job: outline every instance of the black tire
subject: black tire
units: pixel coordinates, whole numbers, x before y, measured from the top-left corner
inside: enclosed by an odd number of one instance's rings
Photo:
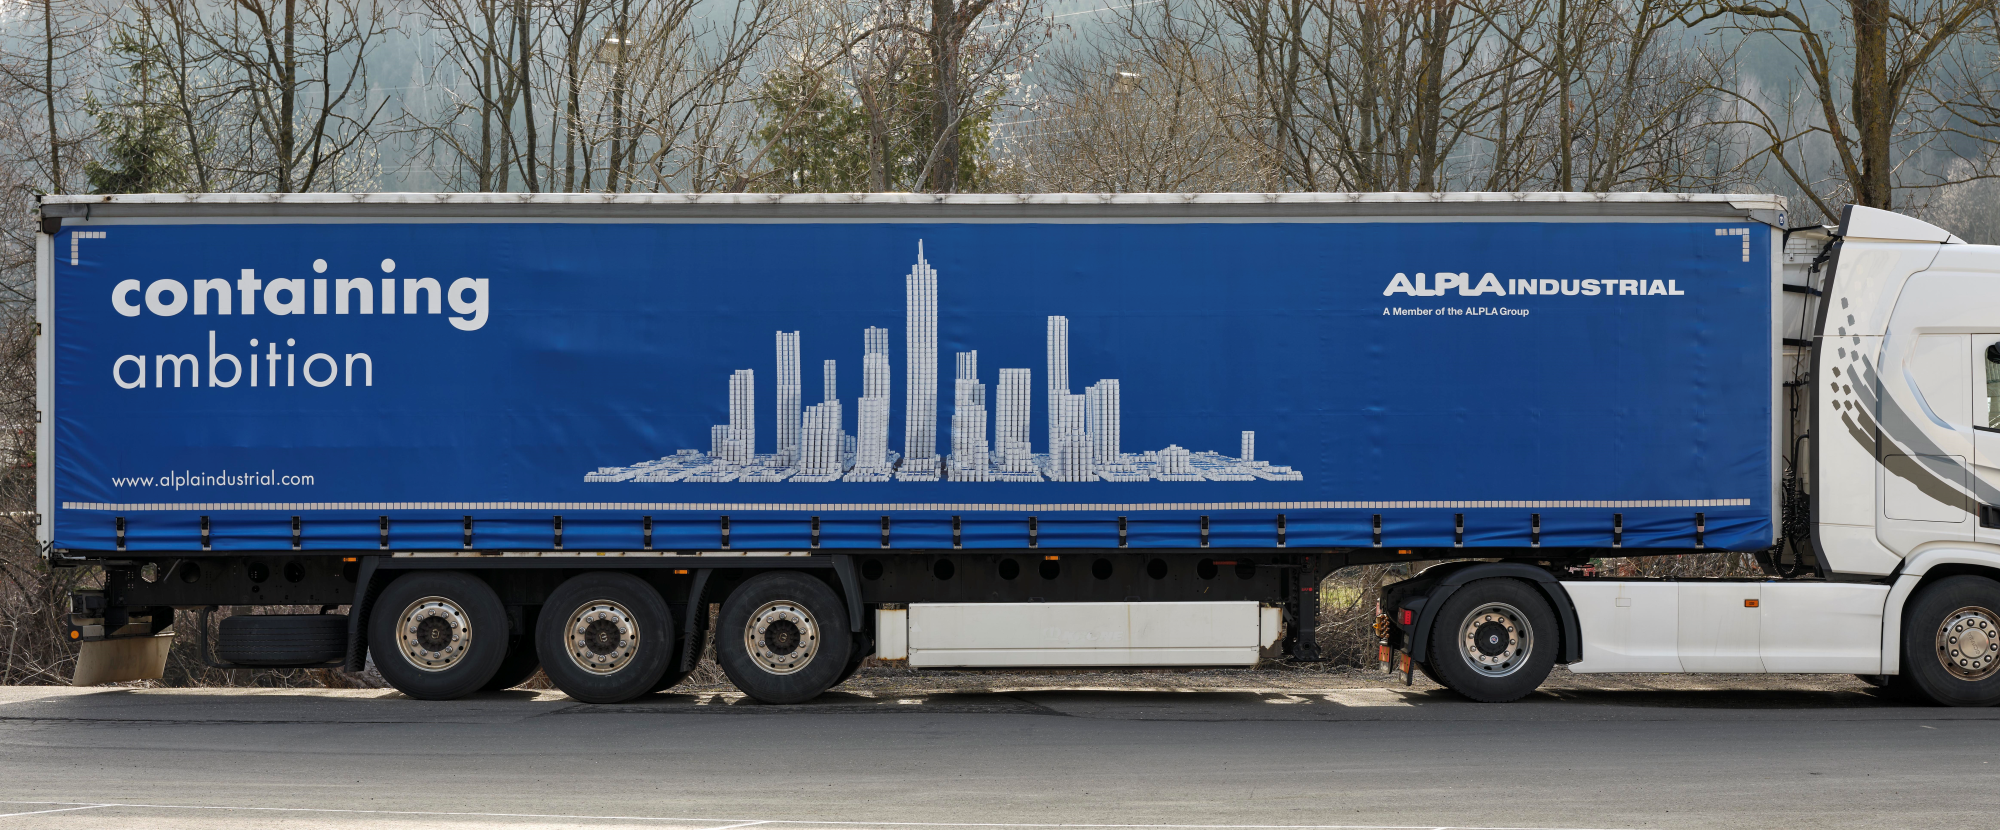
[[[853,635],[854,646],[848,662],[834,685],[838,686],[843,684],[854,676],[867,658],[874,655],[874,643],[872,635],[864,633]]]
[[[556,589],[545,602],[536,630],[536,643],[543,670],[558,689],[580,702],[599,704],[623,702],[651,692],[669,668],[678,651],[670,608],[651,585],[629,573],[591,570],[572,577]]]
[[[676,647],[666,670],[650,691],[654,693],[664,692],[678,685],[693,673],[694,668],[698,666],[706,649],[706,627],[705,622],[699,623],[702,627],[693,632],[692,643],[693,654],[691,659],[683,659],[689,647],[687,631],[676,632]],[[696,618],[705,621],[707,615],[705,610]]]
[[[1432,622],[1427,659],[1433,679],[1460,695],[1479,702],[1505,702],[1519,699],[1536,689],[1551,673],[1562,636],[1554,613],[1542,593],[1525,582],[1509,578],[1491,578],[1472,581],[1451,594]]]
[[[1430,660],[1415,662],[1413,666],[1416,672],[1431,682],[1440,686],[1446,685],[1439,677],[1430,665]],[[1430,659],[1436,659],[1436,655],[1433,653]]]
[[[752,699],[769,704],[790,704],[812,699],[837,683],[848,665],[854,646],[844,605],[832,589],[816,578],[794,571],[776,571],[758,575],[737,587],[721,605],[715,638],[718,663],[735,686]],[[762,648],[753,656],[750,639],[761,637]],[[762,620],[761,632],[753,626],[753,616]]]
[[[496,673],[482,688],[487,691],[496,691],[514,688],[530,679],[540,666],[534,635],[539,606],[520,606],[517,612],[519,616],[516,627],[510,629],[510,633],[507,653]]]
[[[322,615],[246,615],[225,617],[220,621],[216,651],[221,660],[246,666],[303,666],[324,664],[344,657],[347,650],[347,615],[326,614]]]
[[[675,654],[670,658],[670,663],[667,669],[653,685],[648,693],[658,693],[667,691],[680,684],[692,673],[692,666],[685,669],[681,668],[681,649],[677,649]]]
[[[369,619],[368,642],[378,671],[391,686],[410,697],[431,700],[454,699],[479,690],[495,676],[507,654],[508,624],[504,607],[490,585],[469,573],[453,571],[418,571],[404,574],[385,588],[375,601]],[[439,646],[440,651],[422,651],[424,646]],[[412,624],[419,628],[414,632],[407,631]],[[421,655],[440,655],[435,660]]]
[[[1946,577],[1919,590],[1906,607],[1899,672],[1889,687],[1909,697],[1946,706],[1973,707],[2000,704],[2000,639],[2000,583],[1986,577],[1965,575]],[[1947,667],[1944,660],[1967,661],[1955,670]],[[1964,651],[1953,652],[1962,644]]]

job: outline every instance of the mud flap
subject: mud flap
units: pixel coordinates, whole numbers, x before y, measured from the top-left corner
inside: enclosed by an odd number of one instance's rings
[[[92,686],[106,683],[162,678],[174,634],[168,633],[155,636],[128,637],[82,642],[71,686]]]

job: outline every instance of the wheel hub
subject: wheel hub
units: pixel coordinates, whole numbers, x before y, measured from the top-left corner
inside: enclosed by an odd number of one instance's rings
[[[584,603],[571,615],[565,628],[568,654],[577,667],[594,674],[612,674],[629,665],[636,655],[641,639],[634,615],[622,604],[608,600],[595,600]]]
[[[1490,621],[1481,623],[1474,632],[1474,647],[1485,657],[1496,657],[1504,654],[1514,640],[1514,635],[1506,626],[1498,622]]]
[[[1936,644],[1939,661],[1952,675],[1962,680],[1975,681],[1987,678],[2000,668],[2000,617],[1990,610],[1978,607],[1963,607],[1947,615],[1937,631]]]
[[[1461,652],[1467,664],[1481,674],[1498,678],[1511,674],[1523,665],[1532,648],[1532,631],[1524,614],[1518,609],[1505,603],[1488,603],[1473,610],[1464,620],[1460,627]]]
[[[468,653],[472,635],[468,615],[461,606],[447,598],[434,596],[416,600],[398,616],[398,641],[404,656],[413,666],[426,671],[443,671],[456,665]]]
[[[746,649],[754,662],[762,669],[773,674],[790,674],[807,666],[816,654],[820,639],[817,624],[810,612],[796,603],[781,600],[765,603],[751,614],[744,633]]]

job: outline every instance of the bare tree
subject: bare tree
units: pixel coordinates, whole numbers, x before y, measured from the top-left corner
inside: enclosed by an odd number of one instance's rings
[[[1216,0],[1195,8],[1195,22],[1207,31],[1207,40],[1227,50],[1251,91],[1248,116],[1258,120],[1286,187],[1308,190],[1439,190],[1451,180],[1450,163],[1470,138],[1498,80],[1506,77],[1511,53],[1484,48],[1491,36],[1490,16],[1472,0]]]
[[[1042,96],[1008,142],[1028,188],[1047,191],[1174,192],[1271,189],[1274,182],[1267,149],[1234,113],[1243,90],[1223,60],[1180,28],[1174,15],[1154,9],[1134,9],[1120,16],[1118,38],[1076,42],[1052,52],[1039,68]]]
[[[1007,91],[1050,29],[1050,19],[1038,13],[1038,0],[995,0],[950,7],[952,17],[937,18],[944,6],[919,0],[876,0],[866,3],[818,0],[800,0],[779,32],[775,59],[767,64],[759,98],[758,152],[750,159],[760,189],[923,190],[948,191],[980,188],[991,161],[987,155],[992,117],[1007,101]]]
[[[390,28],[376,0],[234,0],[233,13],[208,15],[198,32],[228,69],[227,80],[249,125],[261,139],[257,166],[249,171],[275,193],[346,188],[356,175],[353,152],[363,147],[386,102],[356,104],[367,86],[368,58]]]
[[[403,125],[438,162],[448,180],[482,191],[527,190],[602,191],[711,189],[725,178],[716,171],[738,150],[748,129],[742,114],[750,97],[745,76],[769,32],[780,5],[774,0],[739,0],[727,23],[694,14],[696,0],[570,0],[545,4],[485,0],[425,0],[428,26],[446,44],[441,59],[425,71],[448,101],[439,111],[405,113]]]
[[[1736,98],[1745,111],[1736,121],[1762,133],[1768,141],[1764,153],[1826,217],[1837,216],[1841,200],[1888,210],[1895,207],[1899,166],[1931,144],[1935,126],[1915,115],[1949,103],[1932,84],[1943,61],[1961,49],[1966,31],[1992,12],[1991,0],[1848,0],[1830,5],[1793,0],[1719,0],[1703,7],[1691,21],[1724,20],[1731,28],[1780,43],[1795,58],[1804,112],[1738,92]],[[1831,182],[1817,176],[1811,152],[1822,144],[1833,156]]]
[[[484,192],[509,190],[518,153],[515,149],[516,114],[526,93],[521,66],[527,59],[518,49],[516,5],[499,0],[424,0],[425,19],[443,57],[425,69],[428,82],[441,92],[446,102],[440,111],[411,113],[403,128],[420,136],[419,147],[439,162],[445,180],[455,186]]]
[[[963,146],[961,131],[970,118],[990,114],[998,104],[1010,71],[1017,71],[1032,59],[1035,48],[1050,35],[1050,23],[1039,0],[929,0],[928,20],[923,22],[922,34],[929,57],[930,147],[919,178],[934,192],[957,191]]]
[[[632,11],[629,47],[620,50],[597,95],[610,106],[600,108],[598,136],[607,144],[608,171],[614,189],[657,191],[741,190],[750,176],[744,160],[751,142],[755,61],[765,53],[768,39],[790,13],[778,0],[738,0],[727,22],[701,21],[693,14],[693,0],[664,0]]]
[[[1485,115],[1483,133],[1496,158],[1487,171],[1486,189],[1579,191],[1650,190],[1706,190],[1731,186],[1745,180],[1743,154],[1728,149],[1728,130],[1717,115],[1722,102],[1718,89],[1730,79],[1731,57],[1685,45],[1688,33],[1679,20],[1686,7],[1680,0],[1513,0],[1485,8],[1495,37],[1517,56]]]
[[[12,137],[21,142],[10,149],[22,155],[16,162],[31,164],[41,173],[34,185],[52,193],[70,192],[82,169],[75,157],[84,154],[90,137],[89,124],[77,106],[97,64],[96,38],[104,17],[78,0],[34,0],[20,5],[5,15],[10,44],[23,48],[0,51],[0,102],[18,131]]]

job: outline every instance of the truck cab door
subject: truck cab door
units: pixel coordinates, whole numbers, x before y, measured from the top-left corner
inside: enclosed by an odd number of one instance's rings
[[[1970,335],[1973,398],[1975,405],[1973,432],[1976,462],[1973,468],[1972,493],[1978,518],[1976,536],[1980,542],[2000,543],[2000,332]]]
[[[1928,541],[1974,539],[1973,504],[1968,496],[1970,467],[1976,454],[1969,379],[1972,375],[1970,334],[1894,332],[1885,338],[1881,363],[1879,418],[1881,438],[1878,444],[1878,539],[1889,549],[1906,556]]]

